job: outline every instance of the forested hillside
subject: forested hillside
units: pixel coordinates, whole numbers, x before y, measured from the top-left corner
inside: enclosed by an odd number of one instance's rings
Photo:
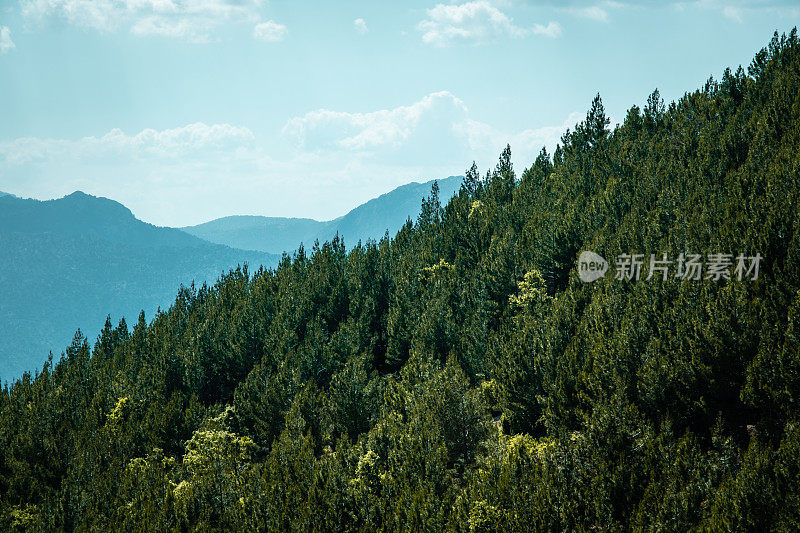
[[[621,125],[611,131],[599,97],[552,154],[543,153],[518,175],[506,149],[492,172],[468,171],[458,195],[442,207],[434,187],[418,218],[392,237],[347,249],[339,239],[285,257],[275,270],[231,271],[213,286],[180,291],[170,309],[135,324],[108,324],[96,342],[77,336],[62,358],[0,392],[0,530],[312,530],[373,531],[688,530],[793,530],[800,521],[800,105],[800,42],[795,33],[775,37],[746,70],[729,71],[667,106],[655,91],[641,108],[633,105]],[[612,259],[622,254],[760,254],[764,258],[757,278],[619,280],[610,274],[592,284],[579,281],[575,260],[586,249]]]

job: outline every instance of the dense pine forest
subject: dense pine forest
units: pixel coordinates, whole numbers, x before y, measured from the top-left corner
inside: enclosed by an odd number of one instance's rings
[[[0,530],[163,531],[265,530],[415,531],[710,530],[792,530],[800,521],[800,43],[795,31],[774,37],[745,70],[740,67],[667,105],[655,90],[643,107],[631,106],[622,124],[611,128],[598,95],[583,121],[564,134],[553,155],[544,150],[520,175],[512,168],[509,148],[490,172],[469,169],[458,194],[443,207],[434,186],[419,215],[393,236],[347,248],[339,238],[284,257],[277,268],[252,272],[243,267],[223,275],[215,285],[182,289],[169,309],[134,323],[108,323],[95,342],[78,334],[63,355],[0,391]],[[586,249],[612,259],[622,254],[762,254],[758,279],[661,279],[579,281],[576,257]]]

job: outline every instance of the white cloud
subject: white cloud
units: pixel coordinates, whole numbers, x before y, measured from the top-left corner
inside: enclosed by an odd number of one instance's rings
[[[298,146],[312,150],[327,149],[339,149],[353,151],[369,151],[377,149],[398,149],[403,147],[433,119],[435,126],[441,126],[443,121],[445,128],[466,118],[466,107],[462,101],[448,92],[444,91],[430,94],[412,105],[364,113],[354,113],[340,112],[322,109],[310,112],[303,116],[290,119],[285,126],[283,131],[286,136],[294,140]]]
[[[658,4],[653,0],[626,0],[622,2],[615,0],[574,0],[566,3],[562,10],[574,16],[602,23],[608,23],[611,18],[609,13],[614,10],[633,9],[640,7],[653,7]],[[670,4],[673,0],[669,0],[664,4]],[[673,6],[678,5],[673,2]]]
[[[15,45],[11,38],[11,34],[9,28],[5,26],[0,26],[0,54],[4,54],[10,50],[15,48]]]
[[[260,23],[255,26],[253,36],[258,40],[269,42],[278,42],[283,40],[287,36],[288,30],[286,26],[275,22],[271,20],[263,23]]]
[[[0,164],[12,164],[16,165],[68,157],[75,157],[90,160],[113,158],[131,159],[150,158],[174,159],[184,157],[198,151],[208,152],[223,151],[236,147],[252,145],[254,136],[250,129],[224,124],[207,125],[203,123],[195,123],[183,127],[162,130],[146,129],[134,135],[128,135],[119,129],[113,129],[101,137],[85,137],[78,140],[20,138],[13,141],[0,143]]]
[[[228,22],[254,22],[258,20],[262,0],[20,0],[23,15],[34,20],[56,19],[81,28],[108,31],[124,28],[137,35],[155,35],[179,38],[200,42],[209,40],[213,31],[222,24]]]
[[[500,37],[521,37],[527,34],[526,29],[516,26],[511,18],[485,0],[479,0],[458,5],[450,5],[438,4],[433,8],[427,10],[427,18],[419,23],[417,27],[419,31],[423,32],[422,40],[426,43],[438,46],[445,46],[458,42],[466,42],[479,43],[490,41]]]
[[[570,8],[570,11],[573,15],[604,23],[609,21],[608,13],[602,8],[599,6],[596,5],[582,8]]]
[[[358,18],[354,20],[354,27],[357,33],[361,35],[363,35],[367,33],[368,29],[367,25],[363,18]]]
[[[163,17],[153,16],[139,19],[130,27],[131,34],[144,36],[151,35],[166,37],[187,39],[196,42],[202,42],[208,40],[208,35],[202,32],[198,32],[195,24],[186,19],[181,19],[171,20]]]
[[[571,112],[562,124],[531,129],[527,129],[517,132],[504,132],[484,123],[470,120],[467,124],[467,129],[470,148],[476,152],[486,150],[486,147],[493,147],[493,153],[498,153],[507,144],[511,145],[516,161],[526,166],[530,165],[543,146],[547,147],[548,151],[552,153],[561,136],[567,128],[573,128],[575,124],[583,119],[584,115],[578,112]]]
[[[735,22],[742,23],[751,16],[758,13],[762,14],[769,13],[780,18],[795,18],[800,17],[800,9],[796,0],[682,0],[671,3],[674,10],[685,11],[689,9],[698,9],[714,11]]]
[[[73,139],[22,138],[0,143],[0,189],[25,197],[57,198],[78,189],[122,202],[143,220],[163,225],[189,225],[232,214],[257,214],[273,216],[296,216],[329,219],[342,215],[355,206],[411,180],[423,181],[462,173],[474,159],[482,169],[492,168],[506,143],[511,143],[515,163],[519,169],[531,164],[543,144],[551,151],[565,128],[583,118],[578,114],[571,115],[563,124],[513,132],[473,119],[465,102],[448,92],[437,92],[404,106],[360,113],[319,110],[289,120],[278,137],[268,146],[260,143],[253,131],[240,125],[196,123],[164,130],[147,129],[131,134],[115,128],[102,135]]]
[[[534,34],[552,38],[556,38],[562,35],[562,28],[558,23],[550,21],[546,26],[539,24],[535,24],[532,30]]]
[[[576,113],[570,115],[565,124],[549,127],[512,132],[503,131],[485,123],[473,120],[465,103],[448,91],[429,94],[411,105],[364,113],[352,113],[321,109],[289,120],[283,130],[284,135],[300,150],[313,153],[345,152],[354,156],[393,164],[410,161],[422,164],[435,164],[445,159],[460,161],[493,160],[509,141],[519,159],[529,165],[543,145],[552,150],[565,129],[572,126],[583,117]]]
[[[742,14],[742,10],[739,8],[731,6],[725,6],[723,9],[723,14],[725,17],[740,23],[744,22],[743,21]]]

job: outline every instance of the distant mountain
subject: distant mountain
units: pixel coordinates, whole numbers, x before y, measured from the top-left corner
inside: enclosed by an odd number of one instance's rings
[[[420,213],[422,199],[430,194],[434,180],[423,183],[409,183],[369,201],[352,210],[342,217],[331,221],[329,225],[316,236],[322,242],[331,238],[337,233],[345,238],[345,243],[349,246],[355,245],[359,240],[364,241],[371,239],[379,240],[387,232],[393,237],[409,217],[414,221]],[[441,204],[445,205],[457,193],[463,180],[462,176],[452,176],[442,180],[437,180]]]
[[[229,216],[195,226],[179,228],[188,233],[211,242],[239,248],[278,254],[295,250],[301,242],[308,248],[316,240],[323,242],[331,239],[338,233],[350,248],[360,241],[364,242],[369,239],[379,240],[387,231],[393,236],[410,217],[413,221],[419,214],[422,198],[429,195],[434,181],[422,183],[409,183],[358,206],[342,217],[324,222],[308,219],[249,216]],[[463,178],[458,175],[438,181],[440,198],[443,205],[458,191]]]
[[[8,195],[0,197],[0,310],[0,380],[9,380],[25,371],[39,368],[51,349],[57,356],[79,327],[92,340],[104,323],[107,313],[111,312],[115,321],[124,316],[130,324],[143,308],[150,318],[158,307],[168,308],[180,284],[212,282],[224,271],[246,262],[254,269],[259,265],[274,266],[279,258],[266,253],[239,250],[208,242],[175,229],[157,227],[139,220],[124,206],[111,200],[77,192],[61,199],[48,201],[24,200]]]
[[[216,219],[200,225],[181,228],[184,232],[210,242],[249,250],[268,251],[272,253],[280,253],[296,249],[300,242],[309,241],[313,242],[314,237],[323,231],[329,223],[309,219],[236,215]]]
[[[116,243],[134,246],[156,247],[165,246],[202,246],[209,243],[175,229],[158,227],[136,219],[130,210],[118,202],[105,198],[99,198],[77,191],[61,199],[44,201],[4,196],[0,200],[0,231],[30,234],[49,233],[64,237],[80,237],[101,239]]]
[[[167,308],[180,285],[214,281],[224,271],[246,262],[255,270],[258,265],[275,266],[281,253],[294,251],[302,241],[309,248],[317,238],[322,243],[339,232],[349,247],[369,239],[380,239],[387,231],[393,236],[407,220],[418,217],[422,198],[429,195],[433,181],[405,185],[365,203],[335,220],[321,222],[310,219],[233,216],[182,229],[159,227],[138,220],[127,207],[111,199],[94,197],[79,191],[60,199],[44,201],[20,198],[0,191],[0,311],[0,382],[40,368],[51,349],[57,357],[79,327],[92,341],[110,312],[115,322],[124,316],[130,325],[143,309],[150,318],[159,307]],[[459,190],[462,177],[452,177],[438,181],[443,205]]]

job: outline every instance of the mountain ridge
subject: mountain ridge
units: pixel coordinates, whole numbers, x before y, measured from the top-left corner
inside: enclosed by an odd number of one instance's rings
[[[254,215],[233,215],[216,219],[198,225],[177,228],[187,233],[214,243],[240,248],[278,254],[295,250],[302,242],[307,249],[316,241],[322,242],[329,241],[337,234],[351,247],[359,241],[365,242],[369,239],[379,240],[387,231],[393,236],[408,218],[415,218],[419,213],[422,198],[428,195],[434,182],[439,183],[441,203],[445,203],[459,190],[463,176],[451,176],[441,180],[433,180],[405,184],[370,200],[352,209],[344,215],[328,221],[320,221],[309,218],[270,217]]]
[[[50,200],[23,199],[8,195],[0,197],[0,261],[4,266],[0,278],[0,381],[14,378],[41,365],[50,351],[60,350],[80,328],[90,339],[99,332],[108,315],[132,321],[143,309],[148,317],[171,304],[180,285],[212,283],[223,273],[240,265],[249,264],[254,271],[260,265],[270,268],[276,265],[279,258],[273,254],[235,249],[225,245],[211,243],[173,228],[159,227],[137,219],[126,206],[113,200],[76,191],[61,198]]]
[[[167,309],[180,285],[212,283],[224,272],[246,263],[253,272],[260,266],[271,268],[278,264],[279,254],[263,250],[259,234],[253,235],[253,228],[260,228],[280,244],[280,252],[293,252],[302,243],[309,248],[315,240],[329,241],[338,233],[352,243],[380,238],[388,231],[393,235],[407,219],[417,217],[422,197],[429,195],[433,181],[406,184],[370,200],[333,220],[322,222],[311,219],[236,215],[219,219],[227,232],[217,229],[217,243],[180,228],[160,227],[138,219],[128,207],[117,201],[78,190],[61,198],[47,200],[27,199],[0,193],[0,260],[6,267],[0,274],[0,294],[5,295],[0,304],[0,381],[12,379],[41,365],[48,353],[66,345],[78,328],[90,339],[99,331],[108,315],[133,322],[141,309],[150,317],[159,309]],[[460,187],[461,177],[455,176],[438,181],[442,198],[445,203]],[[239,227],[244,236],[236,234]]]
[[[0,230],[24,233],[52,233],[63,236],[90,235],[116,243],[143,246],[203,246],[202,240],[173,228],[155,226],[147,222],[137,219],[129,208],[114,200],[87,194],[81,191],[76,191],[61,198],[48,200],[23,199],[8,195],[0,197]]]

